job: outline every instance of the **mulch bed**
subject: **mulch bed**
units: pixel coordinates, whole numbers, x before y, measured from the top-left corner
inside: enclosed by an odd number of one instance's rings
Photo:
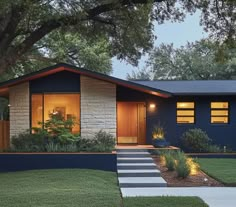
[[[204,172],[200,171],[195,175],[189,175],[186,179],[178,178],[176,172],[174,171],[167,171],[167,168],[161,164],[159,156],[153,156],[153,159],[161,173],[161,175],[166,182],[168,187],[192,187],[205,186],[220,187],[224,186],[223,184],[210,177],[206,174]]]

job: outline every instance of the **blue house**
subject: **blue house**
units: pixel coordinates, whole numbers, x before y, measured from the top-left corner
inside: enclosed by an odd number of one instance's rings
[[[126,81],[106,75],[75,67],[64,63],[61,63],[24,76],[1,83],[0,84],[0,96],[8,98],[9,100],[10,121],[9,138],[33,127],[39,127],[38,122],[47,120],[52,113],[61,113],[65,119],[75,116],[78,124],[72,130],[73,133],[80,133],[82,137],[92,138],[96,132],[102,129],[112,134],[116,139],[117,144],[129,144],[136,145],[151,144],[153,126],[160,122],[164,127],[166,132],[166,138],[172,146],[180,146],[180,137],[187,130],[193,128],[200,128],[206,132],[215,144],[236,150],[236,144],[235,134],[236,130],[236,81],[232,80],[192,81]]]

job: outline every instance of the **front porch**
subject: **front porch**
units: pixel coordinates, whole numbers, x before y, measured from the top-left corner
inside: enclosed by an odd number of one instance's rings
[[[179,148],[174,146],[172,146],[161,148],[156,148],[152,145],[140,145],[132,144],[134,145],[130,144],[118,144],[114,147],[119,150],[120,149],[138,149],[153,150],[159,150],[157,149],[162,150],[179,150]]]

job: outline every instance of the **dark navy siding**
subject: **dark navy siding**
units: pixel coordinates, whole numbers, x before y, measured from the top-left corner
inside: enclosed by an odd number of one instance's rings
[[[24,170],[47,169],[75,168],[79,168],[92,169],[116,172],[117,168],[116,159],[116,154],[87,154],[75,154],[71,153],[65,154],[55,154],[51,153],[45,154],[33,154],[29,153],[23,154],[18,153],[14,154],[0,153],[0,172],[20,171]]]
[[[180,139],[181,135],[187,130],[193,128],[200,128],[207,132],[208,136],[212,139],[214,144],[217,144],[222,146],[226,146],[236,151],[236,96],[192,96],[194,97],[187,96],[183,96],[168,98],[162,98],[132,90],[121,87],[117,87],[117,101],[141,101],[146,103],[147,114],[146,119],[146,125],[147,129],[146,134],[147,140],[147,144],[151,144],[151,138],[152,130],[153,126],[159,122],[165,127],[166,131],[166,138],[172,145],[177,146],[181,146]],[[195,101],[195,124],[176,124],[176,101]],[[210,101],[229,101],[229,124],[210,124]],[[149,104],[154,102],[156,103],[156,107],[155,111],[150,111]]]
[[[60,93],[67,92],[80,92],[80,75],[66,71],[62,71],[48,76],[37,79],[30,81],[30,89],[31,93],[54,92],[62,92]]]

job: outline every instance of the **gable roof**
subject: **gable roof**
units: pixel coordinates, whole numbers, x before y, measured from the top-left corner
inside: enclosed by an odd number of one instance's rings
[[[172,93],[174,95],[236,95],[236,80],[201,80],[181,81],[174,81],[170,80],[168,81],[132,81],[135,83],[141,84],[149,87],[156,88]]]
[[[13,79],[0,83],[0,96],[6,96],[9,92],[9,88],[15,85],[16,85],[33,80],[53,74],[63,71],[70,71],[70,72],[79,74],[87,76],[93,78],[119,85],[126,87],[143,92],[162,97],[167,98],[172,96],[172,94],[166,91],[160,90],[156,88],[153,88],[149,86],[120,79],[103,74],[96,72],[76,67],[75,66],[64,63],[60,63],[40,70],[20,77]]]

